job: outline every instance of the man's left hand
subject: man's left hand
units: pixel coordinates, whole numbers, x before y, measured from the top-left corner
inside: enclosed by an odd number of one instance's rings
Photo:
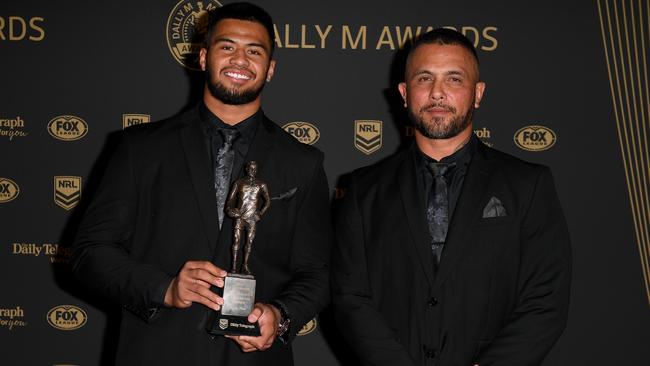
[[[253,310],[248,317],[248,322],[253,323],[258,322],[261,335],[256,337],[248,336],[226,336],[238,343],[243,352],[263,351],[271,347],[275,339],[278,327],[279,321],[281,317],[279,310],[270,305],[262,303],[256,303]]]

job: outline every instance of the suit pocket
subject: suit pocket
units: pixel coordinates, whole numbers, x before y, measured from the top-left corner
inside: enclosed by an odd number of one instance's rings
[[[489,226],[493,226],[504,225],[513,223],[515,219],[514,218],[513,216],[502,216],[500,217],[484,217],[479,219],[477,223],[477,226],[482,227]]]

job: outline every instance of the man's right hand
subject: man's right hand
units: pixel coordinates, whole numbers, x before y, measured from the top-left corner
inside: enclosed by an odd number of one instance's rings
[[[184,265],[177,276],[172,280],[166,292],[164,301],[166,306],[180,308],[187,308],[194,302],[202,304],[214,310],[218,311],[223,303],[223,299],[209,289],[213,285],[222,288],[224,285],[224,278],[228,273],[211,263],[206,261],[188,261]]]

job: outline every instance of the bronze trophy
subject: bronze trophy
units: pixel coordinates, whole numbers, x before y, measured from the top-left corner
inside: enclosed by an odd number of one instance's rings
[[[250,270],[248,263],[251,254],[253,241],[256,233],[256,223],[268,209],[271,203],[267,184],[256,178],[257,170],[257,164],[254,160],[246,164],[246,176],[237,180],[234,184],[228,196],[225,207],[226,214],[235,220],[234,237],[232,248],[232,268],[225,278],[223,293],[224,304],[219,312],[213,312],[213,317],[208,323],[207,332],[214,335],[239,335],[260,336],[259,324],[248,322],[247,317],[253,309],[255,301],[255,289],[256,281]],[[245,230],[246,238],[241,269],[238,263],[241,257],[241,241]],[[261,198],[264,202],[259,210]]]

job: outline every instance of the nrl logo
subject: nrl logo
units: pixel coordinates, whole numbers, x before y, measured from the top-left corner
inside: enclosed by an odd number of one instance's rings
[[[81,196],[81,177],[71,176],[54,176],[54,202],[59,206],[67,210],[74,208],[79,203]]]
[[[194,1],[180,0],[172,10],[168,18],[166,29],[166,37],[169,49],[176,61],[185,67],[196,71],[200,71],[198,60],[199,51],[203,45],[204,38],[207,31],[208,19],[208,11],[222,6],[217,0]]]
[[[229,323],[228,319],[220,319],[219,322],[219,328],[223,330],[227,329],[229,325]]]
[[[128,127],[139,124],[148,123],[151,121],[151,116],[146,114],[123,114],[122,119],[123,129],[126,129]]]
[[[355,120],[355,147],[362,152],[368,155],[373,153],[381,148],[382,144],[382,121],[376,120]]]

